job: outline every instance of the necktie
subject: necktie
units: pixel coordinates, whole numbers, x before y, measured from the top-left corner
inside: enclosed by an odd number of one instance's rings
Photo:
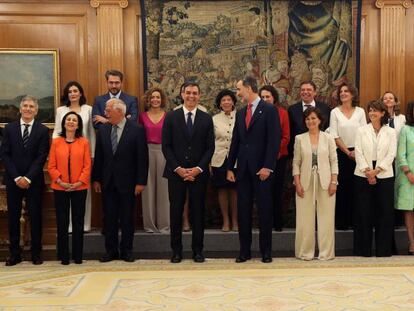
[[[248,104],[247,108],[245,121],[246,127],[247,130],[249,127],[252,116],[252,104]]]
[[[309,108],[313,106],[309,104],[305,104],[304,107],[304,111],[305,111]]]
[[[116,150],[117,150],[118,140],[117,130],[118,126],[117,125],[113,125],[112,127],[111,136],[111,141],[113,154],[115,154]]]
[[[391,128],[395,128],[394,119],[395,118],[390,118],[389,121],[389,125]]]
[[[24,124],[25,128],[23,134],[23,145],[25,149],[27,146],[28,141],[29,137],[29,130],[28,130],[30,126],[30,124]]]
[[[188,134],[190,135],[192,134],[193,124],[191,116],[192,116],[192,112],[188,112],[187,115],[187,120],[186,122]]]

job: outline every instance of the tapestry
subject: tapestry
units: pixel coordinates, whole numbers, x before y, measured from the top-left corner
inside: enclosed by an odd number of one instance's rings
[[[199,82],[201,90],[201,102],[211,112],[215,112],[214,101],[217,94],[221,89],[227,88],[234,89],[236,82],[248,74],[255,77],[260,85],[269,84],[275,86],[278,91],[282,104],[289,105],[299,100],[300,83],[305,80],[311,80],[316,84],[318,91],[318,100],[328,100],[336,86],[345,81],[355,83],[357,79],[357,35],[359,2],[350,0],[336,1],[276,1],[272,0],[212,1],[188,1],[144,0],[145,20],[145,73],[147,88],[159,86],[166,92],[172,107],[180,103],[180,87],[184,81],[191,80]]]

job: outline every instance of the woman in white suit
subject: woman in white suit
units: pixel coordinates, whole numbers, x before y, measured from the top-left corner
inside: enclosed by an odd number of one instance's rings
[[[394,230],[394,181],[393,162],[396,155],[397,143],[396,131],[391,127],[387,126],[389,115],[386,106],[380,101],[371,101],[367,107],[370,123],[358,129],[355,141],[355,156],[356,160],[355,177],[355,203],[354,226],[354,255],[368,257],[372,256],[372,239],[373,233],[372,229],[375,228],[375,253],[377,257],[391,256]]]
[[[318,259],[325,260],[333,259],[335,256],[334,229],[335,213],[335,201],[337,185],[338,167],[336,148],[335,142],[332,136],[322,131],[324,119],[318,108],[311,107],[304,111],[304,122],[309,131],[296,136],[294,147],[294,156],[292,164],[294,181],[296,189],[296,223],[295,256],[300,259],[305,260],[313,260],[315,252],[315,213],[317,218],[318,232],[317,230],[319,252]]]
[[[215,150],[211,160],[211,178],[212,184],[218,191],[218,198],[223,220],[222,231],[227,232],[231,230],[236,231],[238,230],[237,212],[237,194],[234,183],[229,182],[226,178],[227,168],[227,160],[230,148],[235,120],[236,110],[235,110],[237,99],[234,93],[231,90],[225,89],[220,91],[215,100],[216,106],[221,112],[213,116],[213,120],[215,137]],[[231,219],[229,216],[231,213]]]
[[[69,81],[63,89],[63,93],[61,100],[62,105],[57,108],[55,120],[55,124],[53,134],[53,138],[60,137],[62,130],[61,123],[64,116],[71,111],[75,112],[82,117],[83,129],[82,136],[88,139],[91,150],[91,157],[94,158],[95,142],[95,131],[92,122],[92,107],[86,103],[86,98],[82,86],[76,81]],[[84,231],[91,231],[91,192],[89,188],[87,193],[84,224]],[[69,227],[69,232],[73,231],[71,221]]]

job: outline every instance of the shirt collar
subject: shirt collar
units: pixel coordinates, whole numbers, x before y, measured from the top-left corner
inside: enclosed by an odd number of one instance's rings
[[[117,124],[115,125],[117,125],[119,129],[123,130],[123,129],[125,126],[126,122],[126,118],[125,117]]]
[[[190,112],[183,104],[183,108],[184,114],[186,117],[189,111]],[[191,111],[191,112],[195,118],[196,113],[198,108],[196,106],[196,108]]]
[[[305,106],[306,105],[311,105],[312,107],[316,107],[316,103],[314,99],[313,101],[307,104],[306,103],[302,101],[302,103],[303,109]]]
[[[262,98],[258,97],[251,103],[252,105],[252,109],[254,110],[257,106],[259,103],[261,99]]]
[[[110,92],[109,91],[110,99],[115,98],[119,99],[121,94],[121,91],[120,91],[116,94],[115,95]]]
[[[30,124],[28,125],[33,126],[34,120],[34,119],[30,122],[28,123],[24,122],[22,118],[20,118],[20,125],[23,126],[25,124]]]

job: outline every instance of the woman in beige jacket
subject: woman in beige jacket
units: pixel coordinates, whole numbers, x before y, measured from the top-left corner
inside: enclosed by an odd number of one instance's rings
[[[332,136],[322,131],[324,119],[319,109],[314,107],[309,107],[304,113],[304,122],[309,131],[296,136],[294,145],[293,174],[296,190],[296,223],[295,256],[300,259],[305,260],[313,260],[315,252],[315,213],[317,218],[319,259],[324,260],[335,258],[334,241],[335,201],[337,184],[338,168],[336,148],[335,142]]]

